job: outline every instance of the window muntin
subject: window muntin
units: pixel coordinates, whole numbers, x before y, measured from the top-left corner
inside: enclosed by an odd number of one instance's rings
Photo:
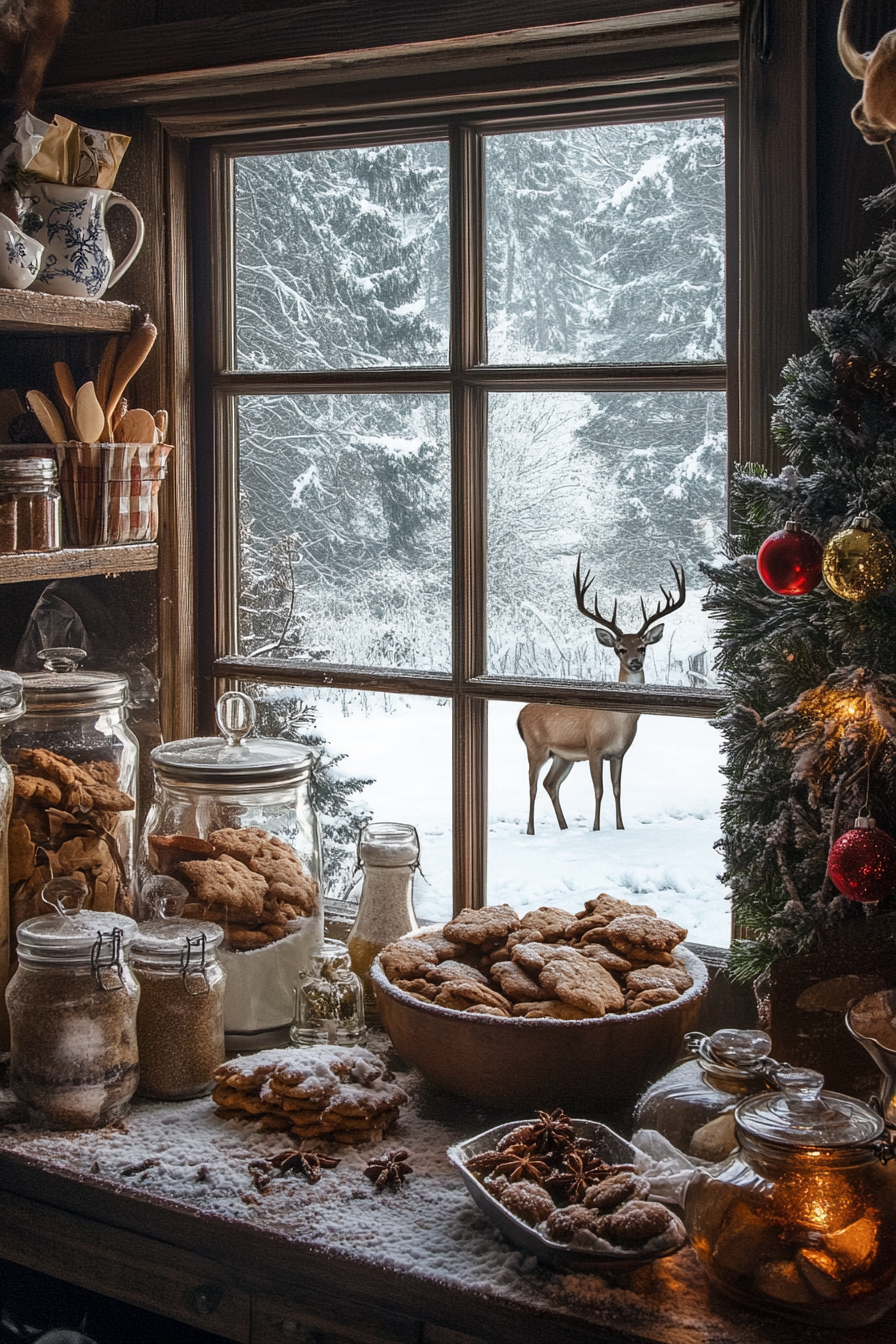
[[[724,122],[716,118],[590,126],[488,136],[485,141],[486,185],[486,253],[489,362],[500,364],[695,362],[725,358],[725,261]]]
[[[448,353],[449,261],[448,230],[448,144],[426,142],[247,156],[236,159],[234,184],[237,368],[241,370],[296,369],[312,370],[446,364]]]

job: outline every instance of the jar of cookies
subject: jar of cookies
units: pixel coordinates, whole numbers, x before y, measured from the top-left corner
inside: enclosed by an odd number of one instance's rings
[[[894,1154],[892,1142],[882,1143],[883,1121],[869,1106],[844,1095],[823,1090],[823,1076],[813,1071],[782,1066],[775,1072],[779,1091],[742,1099],[735,1112],[738,1147],[723,1164],[695,1173],[684,1196],[685,1222],[694,1249],[712,1283],[739,1301],[828,1327],[855,1327],[872,1324],[896,1303],[896,1164],[887,1165]]]
[[[293,1018],[294,992],[323,944],[323,908],[320,893],[320,829],[311,798],[311,752],[294,742],[252,736],[256,713],[251,697],[231,691],[220,698],[217,709],[218,737],[190,739],[164,744],[151,752],[156,782],[155,799],[147,818],[141,846],[141,870],[145,880],[156,874],[170,875],[185,885],[189,894],[183,917],[220,924],[224,934],[221,961],[227,976],[224,1004],[225,1031],[228,1050],[252,1050],[286,1043]]]
[[[775,1071],[780,1067],[770,1058],[771,1038],[757,1029],[722,1029],[709,1036],[696,1032],[685,1035],[684,1048],[691,1058],[651,1085],[638,1102],[634,1114],[635,1127],[656,1130],[685,1154],[707,1163],[720,1161],[736,1147],[735,1128],[735,1108],[745,1097],[765,1092],[774,1086]]]
[[[87,654],[80,648],[44,648],[39,655],[45,669],[22,674],[25,710],[8,739],[6,754],[14,775],[14,797],[9,842],[11,923],[14,930],[23,921],[41,915],[40,894],[48,880],[70,875],[87,886],[86,909],[132,914],[131,886],[134,863],[138,745],[125,720],[130,686],[124,674],[83,668]]]
[[[139,1076],[136,1016],[140,990],[127,964],[127,951],[138,926],[125,915],[83,909],[88,888],[73,878],[58,878],[45,885],[43,902],[56,912],[25,921],[17,931],[18,967],[5,992],[11,1027],[10,1084],[14,1094],[53,1128],[70,1129],[93,1128],[109,1124],[125,1116]]]

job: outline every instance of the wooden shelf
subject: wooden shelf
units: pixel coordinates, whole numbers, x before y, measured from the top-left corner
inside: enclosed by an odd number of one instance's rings
[[[66,549],[54,552],[29,552],[0,556],[0,585],[39,580],[48,581],[61,578],[78,578],[93,575],[115,575],[127,572],[156,570],[158,566],[158,547],[155,542],[129,545]]]
[[[130,305],[114,301],[93,300],[38,292],[0,289],[0,333],[15,333],[28,335],[110,333],[129,332],[135,315],[138,310]]]

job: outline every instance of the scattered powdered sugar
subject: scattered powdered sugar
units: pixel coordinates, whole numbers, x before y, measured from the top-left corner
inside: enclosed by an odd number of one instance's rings
[[[561,1274],[542,1267],[507,1242],[476,1207],[445,1153],[449,1145],[518,1116],[490,1113],[434,1089],[396,1060],[385,1037],[372,1035],[373,1055],[354,1051],[375,1075],[384,1057],[411,1100],[382,1142],[355,1147],[313,1138],[302,1146],[340,1158],[339,1167],[324,1170],[318,1183],[310,1184],[297,1172],[274,1177],[263,1191],[257,1190],[248,1164],[296,1145],[288,1135],[261,1130],[258,1123],[221,1119],[209,1097],[178,1103],[137,1103],[125,1121],[101,1131],[51,1132],[8,1122],[0,1132],[0,1149],[115,1189],[134,1190],[185,1209],[262,1227],[265,1231],[374,1264],[535,1308],[677,1344],[759,1344],[767,1339],[767,1320],[733,1305],[711,1302],[692,1251],[608,1278],[592,1274]],[[378,1193],[363,1172],[368,1162],[390,1148],[407,1148],[412,1172],[401,1186]],[[326,1078],[339,1048],[319,1047],[316,1068]],[[282,1048],[256,1057],[270,1063],[293,1063],[297,1052]],[[776,1324],[778,1344],[790,1344],[800,1337]],[[10,1095],[0,1093],[0,1124]]]

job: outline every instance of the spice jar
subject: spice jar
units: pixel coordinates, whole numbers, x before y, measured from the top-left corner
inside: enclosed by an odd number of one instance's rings
[[[325,939],[321,952],[312,956],[313,970],[311,975],[304,977],[297,992],[295,1019],[289,1033],[291,1044],[310,1045],[321,1043],[332,1045],[361,1045],[366,1038],[364,1000],[361,982],[351,969],[349,952],[345,944],[333,939]]]
[[[824,1091],[822,1074],[782,1066],[775,1077],[781,1091],[748,1098],[734,1112],[739,1149],[711,1174],[700,1170],[690,1182],[684,1199],[685,1221],[694,1249],[714,1285],[741,1301],[827,1326],[860,1326],[875,1321],[896,1302],[896,1168],[883,1164],[893,1154],[891,1145],[879,1144],[884,1122],[870,1107],[840,1094]]]
[[[44,552],[60,549],[61,544],[61,500],[57,485],[57,468],[54,460],[44,457],[29,457],[17,459],[0,459],[0,553],[6,554],[31,551]]]
[[[10,948],[9,868],[8,857],[8,838],[13,796],[13,775],[0,750],[0,1052],[9,1048],[9,1026],[4,996],[9,974]],[[22,679],[14,673],[0,670],[0,745],[10,725],[23,714]]]
[[[286,1043],[293,1016],[294,991],[302,974],[309,972],[323,939],[323,910],[320,895],[320,832],[311,797],[311,752],[291,741],[250,736],[255,722],[255,706],[248,696],[232,691],[219,698],[217,716],[221,737],[188,739],[165,744],[151,751],[157,791],[142,834],[141,867],[146,878],[157,872],[177,878],[190,891],[183,917],[218,923],[225,933],[220,959],[227,976],[224,1009],[227,1049],[249,1050]]]
[[[723,1029],[708,1037],[700,1033],[689,1033],[684,1040],[684,1049],[695,1057],[677,1067],[649,1087],[637,1104],[634,1114],[635,1126],[656,1130],[684,1153],[705,1162],[718,1162],[736,1147],[734,1112],[739,1102],[748,1096],[765,1092],[773,1085],[774,1072],[779,1066],[769,1058],[771,1039],[766,1033],[756,1030]]]
[[[413,907],[413,881],[419,858],[419,840],[415,827],[402,823],[369,823],[361,829],[358,842],[358,865],[363,869],[363,883],[357,916],[346,941],[353,969],[363,984],[366,1010],[375,1018],[377,1011],[369,974],[372,961],[384,947],[404,935],[419,930]]]
[[[52,1127],[66,1129],[96,1128],[124,1117],[138,1082],[137,1007],[140,990],[126,963],[126,953],[138,926],[124,915],[82,909],[87,888],[72,879],[55,879],[45,887],[44,899],[57,913],[27,920],[17,932],[18,967],[5,992],[11,1027],[10,1085],[16,1096],[34,1110]]]
[[[140,1068],[140,1095],[156,1099],[180,1100],[207,1094],[214,1088],[213,1071],[224,1059],[224,996],[225,974],[218,960],[218,951],[224,935],[220,925],[179,918],[160,918],[140,924],[130,952],[130,965],[141,990],[137,1021]]]
[[[88,886],[87,908],[132,913],[131,888],[135,839],[135,797],[138,745],[124,718],[130,688],[126,676],[118,673],[82,669],[85,651],[77,648],[48,648],[39,652],[45,670],[22,674],[26,710],[8,739],[7,756],[16,778],[10,837],[10,891],[13,929],[26,919],[40,914],[40,891],[52,877],[82,874]]]

